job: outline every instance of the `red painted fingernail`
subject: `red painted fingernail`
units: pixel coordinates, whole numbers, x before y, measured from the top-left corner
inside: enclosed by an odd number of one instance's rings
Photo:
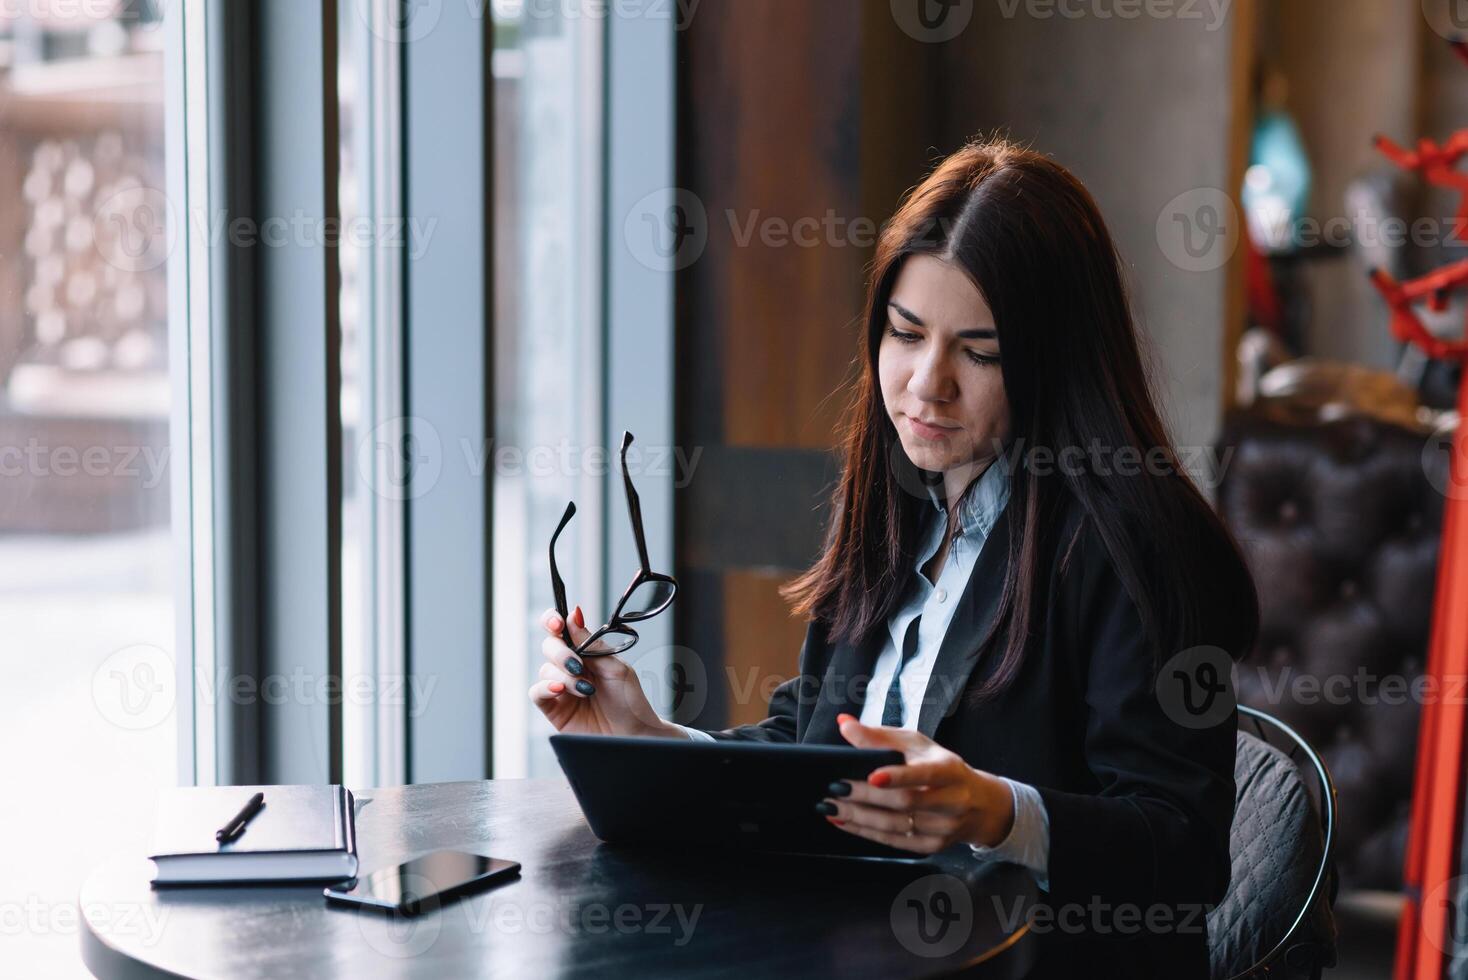
[[[838,724],[843,724],[849,721],[856,721],[857,719],[852,715],[845,713],[840,713],[837,718]]]
[[[549,619],[548,624],[551,630],[559,631],[562,627],[562,622],[559,616],[554,616]]]
[[[826,819],[831,823],[840,826],[844,826],[845,822],[844,820],[841,820],[834,817],[827,817]]]
[[[878,772],[871,775],[868,780],[869,784],[876,787],[886,787],[890,782],[891,778],[890,774],[883,772]]]
[[[577,625],[584,628],[584,615],[579,605],[577,605],[574,610],[573,615]]]
[[[548,686],[552,693],[559,694],[564,693],[565,689],[565,685],[561,682],[553,682]]]

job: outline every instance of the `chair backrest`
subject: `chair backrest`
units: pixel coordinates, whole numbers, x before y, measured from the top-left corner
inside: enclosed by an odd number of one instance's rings
[[[1366,414],[1310,423],[1252,412],[1230,413],[1218,459],[1233,453],[1220,475],[1218,508],[1243,549],[1258,592],[1260,611],[1259,643],[1236,667],[1235,680],[1238,702],[1266,710],[1301,734],[1328,762],[1340,802],[1334,852],[1342,887],[1401,890],[1413,780],[1411,761],[1416,752],[1420,699],[1378,696],[1381,679],[1401,675],[1414,685],[1426,662],[1444,504],[1452,453],[1448,441]],[[1352,678],[1348,696],[1313,696],[1303,682],[1323,683],[1334,677]]]
[[[1260,976],[1267,970],[1269,977],[1313,977],[1335,962],[1335,940],[1332,848],[1335,828],[1335,796],[1330,774],[1314,749],[1289,727],[1262,712],[1241,707],[1236,764],[1236,811],[1231,833],[1232,880],[1226,896],[1208,918],[1211,973],[1214,980]]]

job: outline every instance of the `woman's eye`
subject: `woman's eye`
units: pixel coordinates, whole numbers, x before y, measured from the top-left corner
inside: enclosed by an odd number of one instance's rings
[[[1000,360],[998,355],[985,354],[974,350],[965,348],[964,353],[973,364],[982,366],[997,365]],[[887,334],[903,344],[914,344],[921,341],[921,335],[898,329],[895,325],[889,324],[886,329]]]

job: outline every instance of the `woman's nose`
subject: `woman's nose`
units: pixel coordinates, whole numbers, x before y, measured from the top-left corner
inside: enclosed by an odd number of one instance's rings
[[[953,395],[954,382],[944,357],[940,354],[936,353],[921,358],[915,367],[908,386],[909,390],[920,399],[926,401],[937,401],[950,399]]]

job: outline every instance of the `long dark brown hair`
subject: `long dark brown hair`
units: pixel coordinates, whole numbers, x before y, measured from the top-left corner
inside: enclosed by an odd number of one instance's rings
[[[912,575],[923,517],[932,507],[920,486],[941,478],[910,463],[884,406],[878,379],[878,355],[893,286],[904,261],[917,253],[940,257],[967,272],[993,312],[1012,426],[1006,458],[1013,461],[1008,527],[1009,568],[992,629],[981,646],[1002,651],[972,695],[978,700],[1003,690],[1020,670],[1028,640],[1038,630],[1054,555],[1067,555],[1088,521],[1095,528],[1141,617],[1157,658],[1197,645],[1217,645],[1240,657],[1254,641],[1258,626],[1257,595],[1232,536],[1181,467],[1155,404],[1112,239],[1090,193],[1055,161],[1006,141],[974,141],[948,157],[908,195],[880,235],[867,282],[863,361],[843,427],[844,469],[835,490],[823,553],[813,567],[781,590],[796,614],[825,622],[831,640],[855,642],[889,615]],[[1117,466],[1031,466],[1032,451],[1098,447],[1113,460],[1121,449],[1145,462],[1119,475]],[[1085,514],[1067,542],[1057,540],[1061,523],[1077,502]]]

